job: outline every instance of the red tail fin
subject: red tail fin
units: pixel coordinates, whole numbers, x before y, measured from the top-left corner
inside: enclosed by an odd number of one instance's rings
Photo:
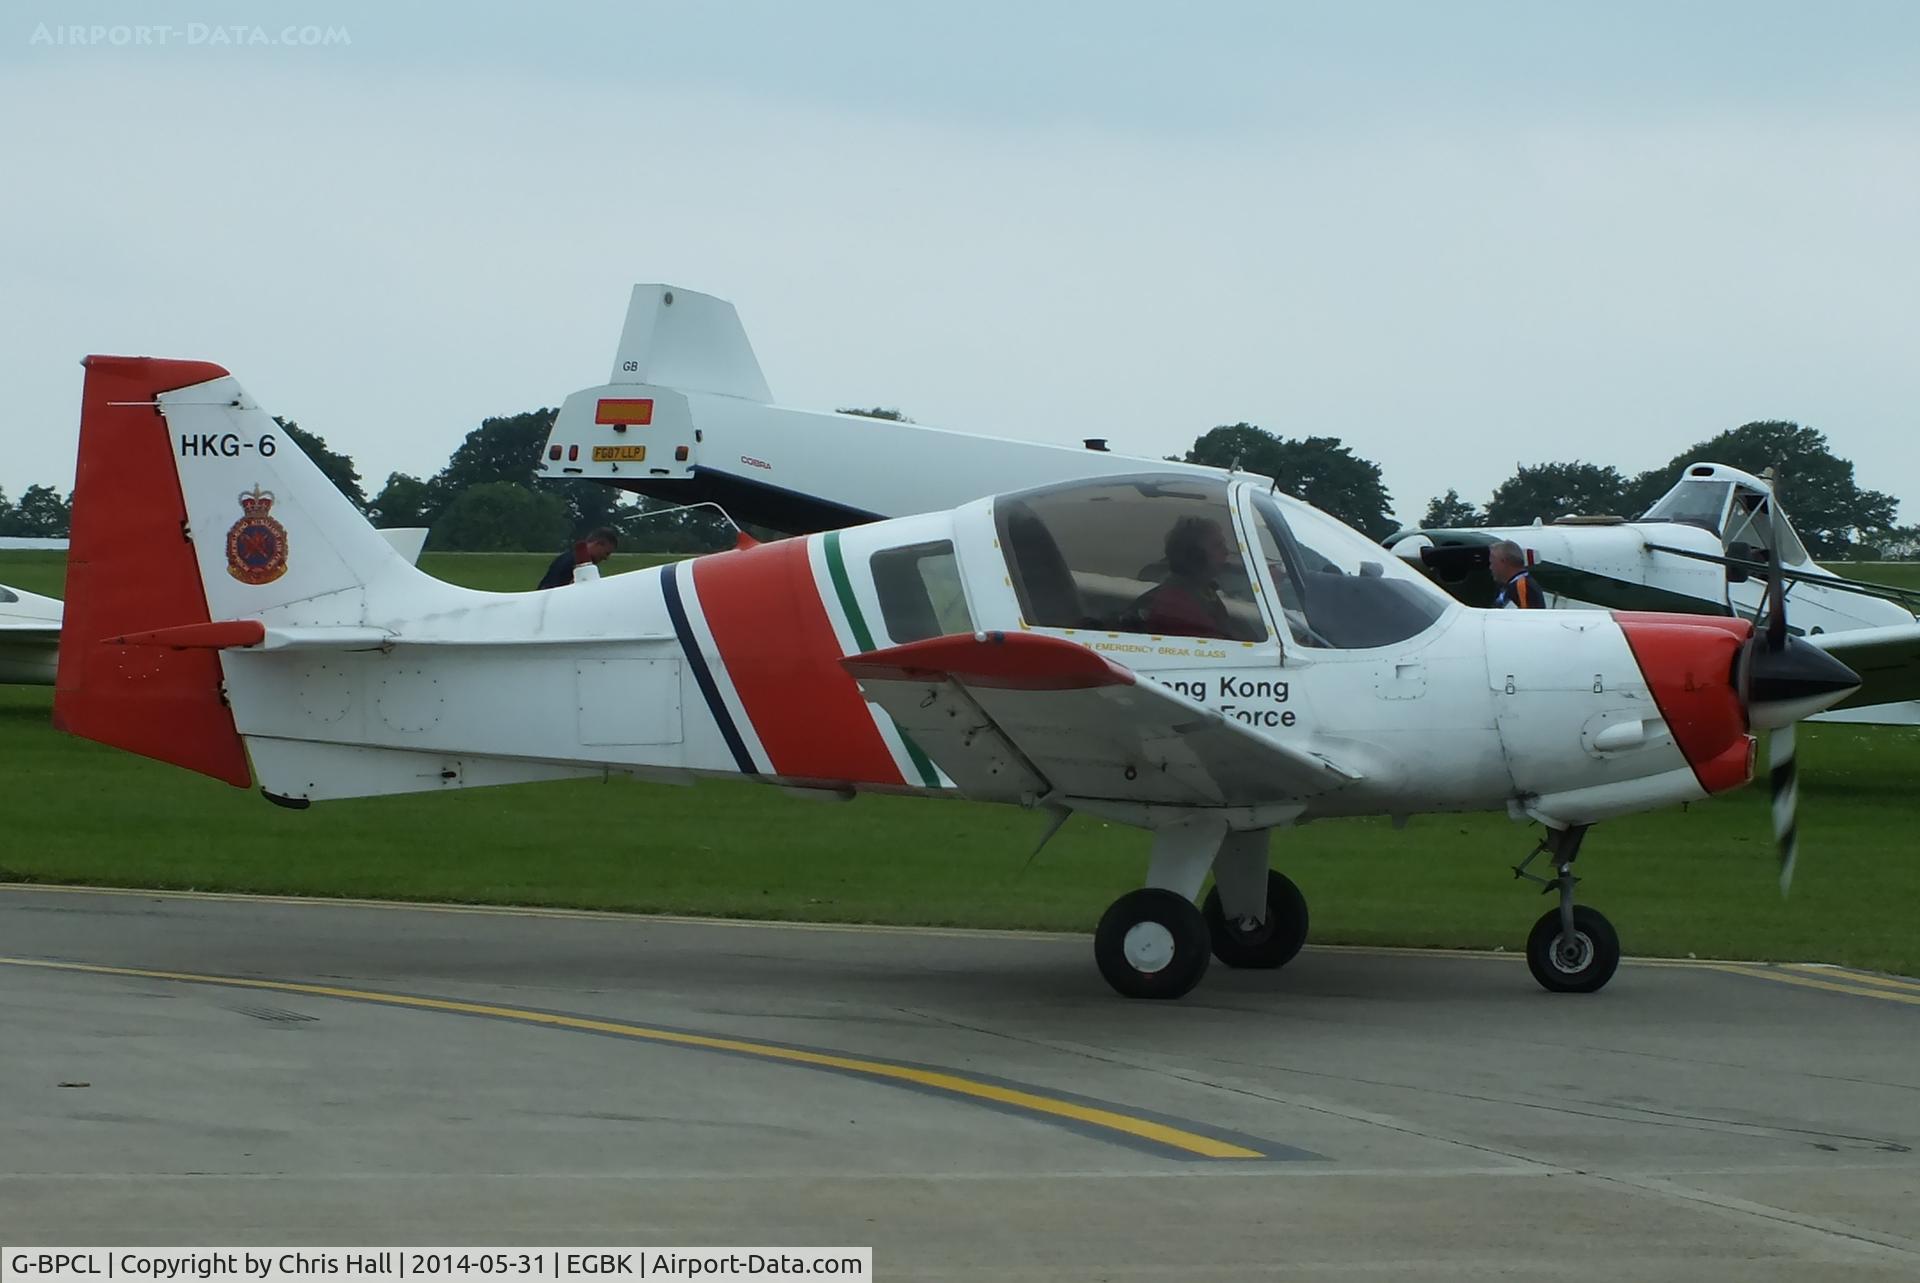
[[[247,787],[252,779],[243,743],[222,694],[218,652],[113,644],[106,638],[211,621],[187,526],[169,428],[154,402],[157,394],[223,377],[229,372],[210,363],[107,356],[87,357],[64,614],[54,708],[54,725],[63,730]]]

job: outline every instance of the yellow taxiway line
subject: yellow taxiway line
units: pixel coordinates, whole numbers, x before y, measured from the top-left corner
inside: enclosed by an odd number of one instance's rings
[[[944,1071],[757,1041],[491,1004],[309,983],[0,956],[0,965],[271,991],[495,1019],[725,1053],[833,1071],[910,1086],[1062,1122],[1110,1139],[1121,1137],[1172,1151],[1178,1157],[1222,1160],[1265,1160],[1276,1154],[1153,1119]]]
[[[1860,997],[1920,1006],[1920,986],[1900,979],[1838,968],[1803,964],[1768,965],[1764,964],[1713,963],[1711,969],[1785,984]]]

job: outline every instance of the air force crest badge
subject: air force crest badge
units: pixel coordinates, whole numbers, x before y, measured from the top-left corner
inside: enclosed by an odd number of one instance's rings
[[[287,569],[288,544],[286,529],[269,514],[275,497],[271,492],[262,491],[257,483],[252,491],[239,494],[238,500],[244,514],[229,530],[226,543],[229,574],[238,581],[253,585],[263,585],[279,579]]]

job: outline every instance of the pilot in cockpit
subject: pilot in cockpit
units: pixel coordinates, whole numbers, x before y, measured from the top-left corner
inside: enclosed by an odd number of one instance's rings
[[[1166,635],[1229,639],[1236,636],[1225,601],[1220,594],[1219,579],[1231,556],[1227,537],[1215,520],[1191,514],[1180,518],[1169,530],[1164,543],[1169,578],[1135,600],[1123,614],[1122,624],[1127,630]]]

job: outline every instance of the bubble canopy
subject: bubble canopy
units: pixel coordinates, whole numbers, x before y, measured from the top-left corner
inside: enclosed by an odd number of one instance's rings
[[[995,501],[994,517],[1023,619],[1028,625],[1256,643],[1270,640],[1274,624],[1285,628],[1295,646],[1337,649],[1369,648],[1397,643],[1428,628],[1454,604],[1442,591],[1355,530],[1288,496],[1267,494],[1263,484],[1177,475],[1145,475],[1076,481],[1003,496]],[[1260,596],[1272,592],[1277,609],[1263,612]]]

